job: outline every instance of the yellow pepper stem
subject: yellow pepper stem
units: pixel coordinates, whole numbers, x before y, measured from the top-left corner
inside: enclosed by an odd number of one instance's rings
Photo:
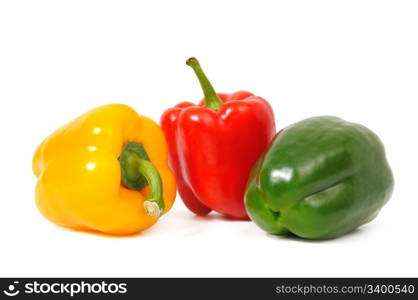
[[[163,199],[163,184],[159,173],[150,160],[144,148],[143,144],[131,142],[125,145],[119,158],[121,166],[121,176],[122,182],[126,187],[140,191],[146,186],[150,185],[150,194],[144,202],[144,209],[150,217],[158,218],[162,215],[165,208],[165,205]]]
[[[157,170],[151,162],[144,159],[137,158],[139,172],[145,177],[147,181],[150,186],[151,192],[150,194],[144,202],[144,207],[148,215],[151,217],[157,218],[161,216],[163,212],[165,207],[164,202],[162,196],[162,183],[161,178]]]

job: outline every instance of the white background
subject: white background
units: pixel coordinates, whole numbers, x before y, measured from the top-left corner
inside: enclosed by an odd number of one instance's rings
[[[418,164],[417,134],[418,70],[418,2],[411,1],[144,1],[21,1],[1,1],[0,8],[0,123],[1,137],[0,160],[0,276],[418,276],[417,252]],[[118,102],[130,105],[139,112],[158,121],[163,111],[181,101],[198,101],[203,95],[193,72],[184,62],[190,55],[198,58],[219,93],[247,89],[269,100],[276,112],[277,129],[311,116],[329,114],[364,124],[376,132],[384,142],[397,181],[393,197],[373,222],[346,236],[330,241],[311,242],[293,238],[268,236],[251,222],[228,221],[214,215],[200,219],[187,212],[179,196],[171,212],[151,229],[130,238],[109,238],[62,229],[46,221],[38,212],[34,203],[35,179],[31,171],[32,154],[40,141],[58,127],[89,109],[107,103]]]

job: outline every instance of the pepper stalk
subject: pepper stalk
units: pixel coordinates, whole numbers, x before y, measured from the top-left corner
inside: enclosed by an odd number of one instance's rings
[[[163,213],[165,206],[163,199],[163,184],[159,172],[152,163],[149,158],[142,143],[129,142],[124,147],[119,159],[121,166],[121,179],[123,184],[130,189],[141,190],[148,185],[150,186],[150,195],[144,200],[144,209],[150,217],[156,218],[160,217]]]
[[[207,107],[215,110],[215,111],[219,110],[223,103],[218,96],[215,91],[212,85],[203,71],[198,60],[196,58],[192,57],[185,61],[187,65],[191,67],[194,71],[199,81],[203,91],[205,99],[205,107]]]

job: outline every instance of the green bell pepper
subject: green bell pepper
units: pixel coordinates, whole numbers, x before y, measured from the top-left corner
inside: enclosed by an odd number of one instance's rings
[[[270,147],[255,165],[250,176],[245,196],[245,205],[250,218],[260,227],[269,233],[278,235],[290,233],[306,239],[324,239],[336,237],[348,232],[372,220],[389,199],[393,189],[393,176],[386,159],[384,147],[378,137],[369,129],[361,125],[345,121],[336,117],[322,116],[307,119],[287,127],[277,134]]]

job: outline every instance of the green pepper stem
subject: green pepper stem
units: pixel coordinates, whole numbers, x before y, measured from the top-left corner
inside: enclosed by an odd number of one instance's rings
[[[164,210],[165,206],[163,199],[162,190],[162,181],[158,171],[150,161],[139,158],[135,158],[137,163],[139,172],[145,177],[150,187],[151,192],[149,196],[145,199],[144,204],[144,208],[149,216],[152,217],[157,218],[161,216]]]
[[[215,110],[216,111],[221,107],[223,103],[219,98],[216,93],[213,87],[203,71],[197,59],[193,57],[190,57],[186,62],[187,65],[191,67],[194,71],[199,81],[203,91],[205,99],[205,107],[211,108]]]

